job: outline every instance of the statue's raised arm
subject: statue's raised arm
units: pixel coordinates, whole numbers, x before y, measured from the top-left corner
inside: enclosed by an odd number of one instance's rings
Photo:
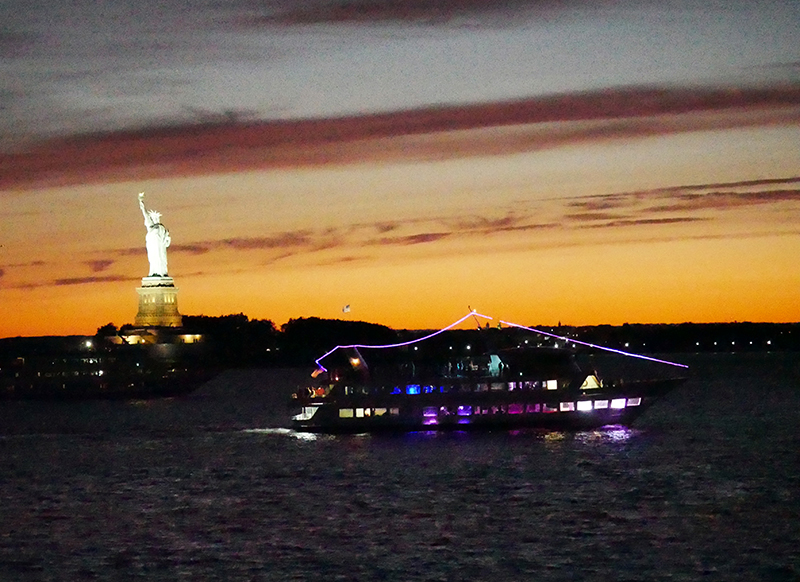
[[[144,205],[144,193],[139,193],[138,198],[139,205],[143,215],[145,225],[147,229],[146,238],[146,246],[148,258],[150,265],[149,277],[168,277],[167,258],[166,248],[171,244],[171,239],[168,231],[164,225],[160,223],[161,214],[154,210],[147,210]]]
[[[144,192],[140,192],[138,195],[138,200],[140,209],[144,217],[145,221],[145,226],[150,226],[150,220],[143,202],[144,198]]]

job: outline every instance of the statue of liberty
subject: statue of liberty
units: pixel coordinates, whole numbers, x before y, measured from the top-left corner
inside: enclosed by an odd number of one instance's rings
[[[146,246],[150,269],[149,270],[149,277],[168,277],[167,256],[167,249],[171,241],[169,232],[165,226],[160,222],[161,214],[154,210],[147,210],[144,205],[144,192],[138,194],[139,205],[144,217],[144,223],[147,229],[146,239]]]

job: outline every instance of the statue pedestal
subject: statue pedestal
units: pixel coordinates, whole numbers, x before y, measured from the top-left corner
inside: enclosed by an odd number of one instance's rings
[[[139,308],[135,321],[135,326],[146,327],[180,327],[182,323],[182,316],[178,313],[177,300],[178,289],[174,285],[174,280],[170,277],[163,277],[156,276],[142,278],[142,287],[136,288],[139,296]]]

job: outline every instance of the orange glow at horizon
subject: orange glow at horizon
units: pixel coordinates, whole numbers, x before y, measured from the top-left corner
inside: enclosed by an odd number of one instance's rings
[[[144,190],[171,232],[170,273],[179,289],[179,310],[188,315],[242,313],[280,325],[289,319],[312,316],[369,321],[397,328],[441,328],[463,315],[469,305],[487,315],[524,324],[599,324],[751,321],[800,322],[800,155],[798,126],[772,125],[576,144],[548,150],[447,159],[307,167],[2,192],[0,213],[6,224],[0,254],[0,336],[90,334],[105,323],[132,323],[137,310],[136,288],[147,267],[143,227],[135,195]]]

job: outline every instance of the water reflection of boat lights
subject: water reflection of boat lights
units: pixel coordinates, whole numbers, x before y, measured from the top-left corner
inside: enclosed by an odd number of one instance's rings
[[[581,432],[575,434],[575,439],[580,442],[606,442],[615,443],[624,442],[630,439],[635,433],[635,431],[621,425],[608,425],[598,430]]]
[[[285,428],[264,428],[262,429],[244,429],[242,432],[248,433],[278,435],[289,436],[301,441],[314,441],[318,439],[319,435],[308,432],[300,432]]]

